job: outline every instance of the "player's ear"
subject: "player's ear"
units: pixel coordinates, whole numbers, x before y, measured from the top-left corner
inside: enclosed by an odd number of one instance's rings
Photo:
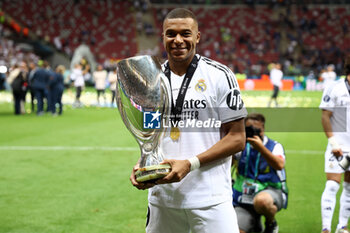
[[[166,48],[165,37],[164,32],[162,32],[161,37],[162,35],[162,40],[164,48]]]
[[[198,44],[200,40],[200,34],[201,34],[199,30],[197,33],[196,43]]]

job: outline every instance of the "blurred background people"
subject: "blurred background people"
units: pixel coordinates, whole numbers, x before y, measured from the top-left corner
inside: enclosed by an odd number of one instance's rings
[[[324,89],[328,87],[333,84],[336,79],[337,76],[335,72],[334,71],[334,66],[335,65],[332,64],[328,65],[326,70],[321,74],[321,78],[323,81],[323,89]]]
[[[278,98],[279,91],[282,86],[283,73],[281,69],[281,64],[277,63],[273,65],[271,70],[270,73],[270,80],[273,86],[273,93],[270,100],[268,104],[268,107],[270,107],[272,102],[273,100],[275,104],[275,107],[278,107],[277,96]]]
[[[50,79],[50,75],[47,69],[46,70],[47,63],[43,63],[42,66],[37,69],[34,74],[32,79],[31,80],[31,85],[34,90],[35,94],[35,97],[37,101],[37,115],[40,116],[44,114],[44,100],[46,100],[46,104],[48,104],[47,98],[48,96],[48,87]],[[48,110],[48,105],[47,108]]]
[[[118,80],[117,76],[117,72],[116,68],[113,68],[112,71],[109,72],[108,76],[108,80],[110,85],[109,87],[111,91],[112,94],[111,99],[111,107],[116,107],[116,92],[117,80]]]
[[[35,110],[35,102],[34,104],[35,98],[35,92],[33,87],[32,86],[32,80],[37,69],[36,63],[35,62],[31,62],[30,61],[28,69],[29,68],[27,77],[28,83],[28,91],[30,95],[31,111],[32,112],[36,111]]]
[[[97,92],[97,105],[101,106],[100,105],[100,95],[102,95],[104,102],[105,106],[106,104],[106,97],[105,92],[107,80],[107,76],[108,74],[106,70],[104,70],[102,65],[100,63],[97,67],[97,70],[93,72],[93,80],[95,83],[95,88]]]
[[[74,82],[73,84],[76,90],[75,102],[73,103],[73,107],[81,107],[83,106],[80,100],[81,95],[82,91],[85,86],[85,81],[83,72],[82,67],[78,62],[74,67],[70,76],[71,80]]]
[[[60,65],[56,67],[55,71],[52,76],[50,82],[50,100],[49,102],[51,106],[50,105],[50,110],[53,116],[57,116],[56,110],[58,104],[58,115],[61,115],[63,111],[62,98],[63,93],[64,89],[64,79],[63,74],[66,68],[62,65]]]
[[[24,102],[26,90],[26,85],[27,67],[25,62],[22,62],[18,65],[14,65],[14,66],[10,72],[8,77],[7,80],[8,83],[11,87],[13,96],[14,104],[14,111],[15,115],[23,114],[25,113]]]

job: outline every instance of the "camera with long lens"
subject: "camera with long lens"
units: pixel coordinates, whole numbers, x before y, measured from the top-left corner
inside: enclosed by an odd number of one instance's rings
[[[261,139],[260,132],[261,134],[261,130],[258,128],[256,128],[252,126],[247,126],[245,127],[246,135],[247,139],[249,137],[251,138],[255,136],[255,135],[260,137]]]
[[[343,151],[343,155],[342,158],[339,163],[339,166],[345,170],[347,170],[350,166],[350,156],[349,152],[344,153]]]

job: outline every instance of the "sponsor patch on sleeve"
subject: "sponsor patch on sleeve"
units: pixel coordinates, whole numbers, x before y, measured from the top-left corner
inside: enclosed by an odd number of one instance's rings
[[[227,105],[230,109],[235,110],[241,110],[243,107],[243,103],[240,92],[238,89],[232,89],[231,92],[229,92],[226,99]]]

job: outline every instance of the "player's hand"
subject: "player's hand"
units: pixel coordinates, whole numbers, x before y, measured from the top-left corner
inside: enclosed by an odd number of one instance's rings
[[[181,181],[190,171],[191,164],[190,163],[188,160],[177,160],[171,159],[169,160],[165,160],[160,164],[170,164],[171,166],[171,170],[169,174],[161,179],[157,180],[156,182],[157,184],[161,184],[177,182]]]
[[[249,137],[247,138],[247,142],[249,142],[253,147],[255,149],[259,151],[260,151],[260,148],[264,147],[263,142],[259,136],[255,135],[254,137]]]
[[[343,152],[341,148],[334,148],[336,149],[332,149],[332,152],[334,156],[339,157],[343,155]]]
[[[130,176],[130,180],[133,186],[134,186],[138,189],[141,189],[142,190],[150,188],[154,186],[155,185],[157,184],[153,183],[141,183],[137,182],[136,178],[135,173],[139,168],[139,164],[136,164],[133,168],[132,172]]]

